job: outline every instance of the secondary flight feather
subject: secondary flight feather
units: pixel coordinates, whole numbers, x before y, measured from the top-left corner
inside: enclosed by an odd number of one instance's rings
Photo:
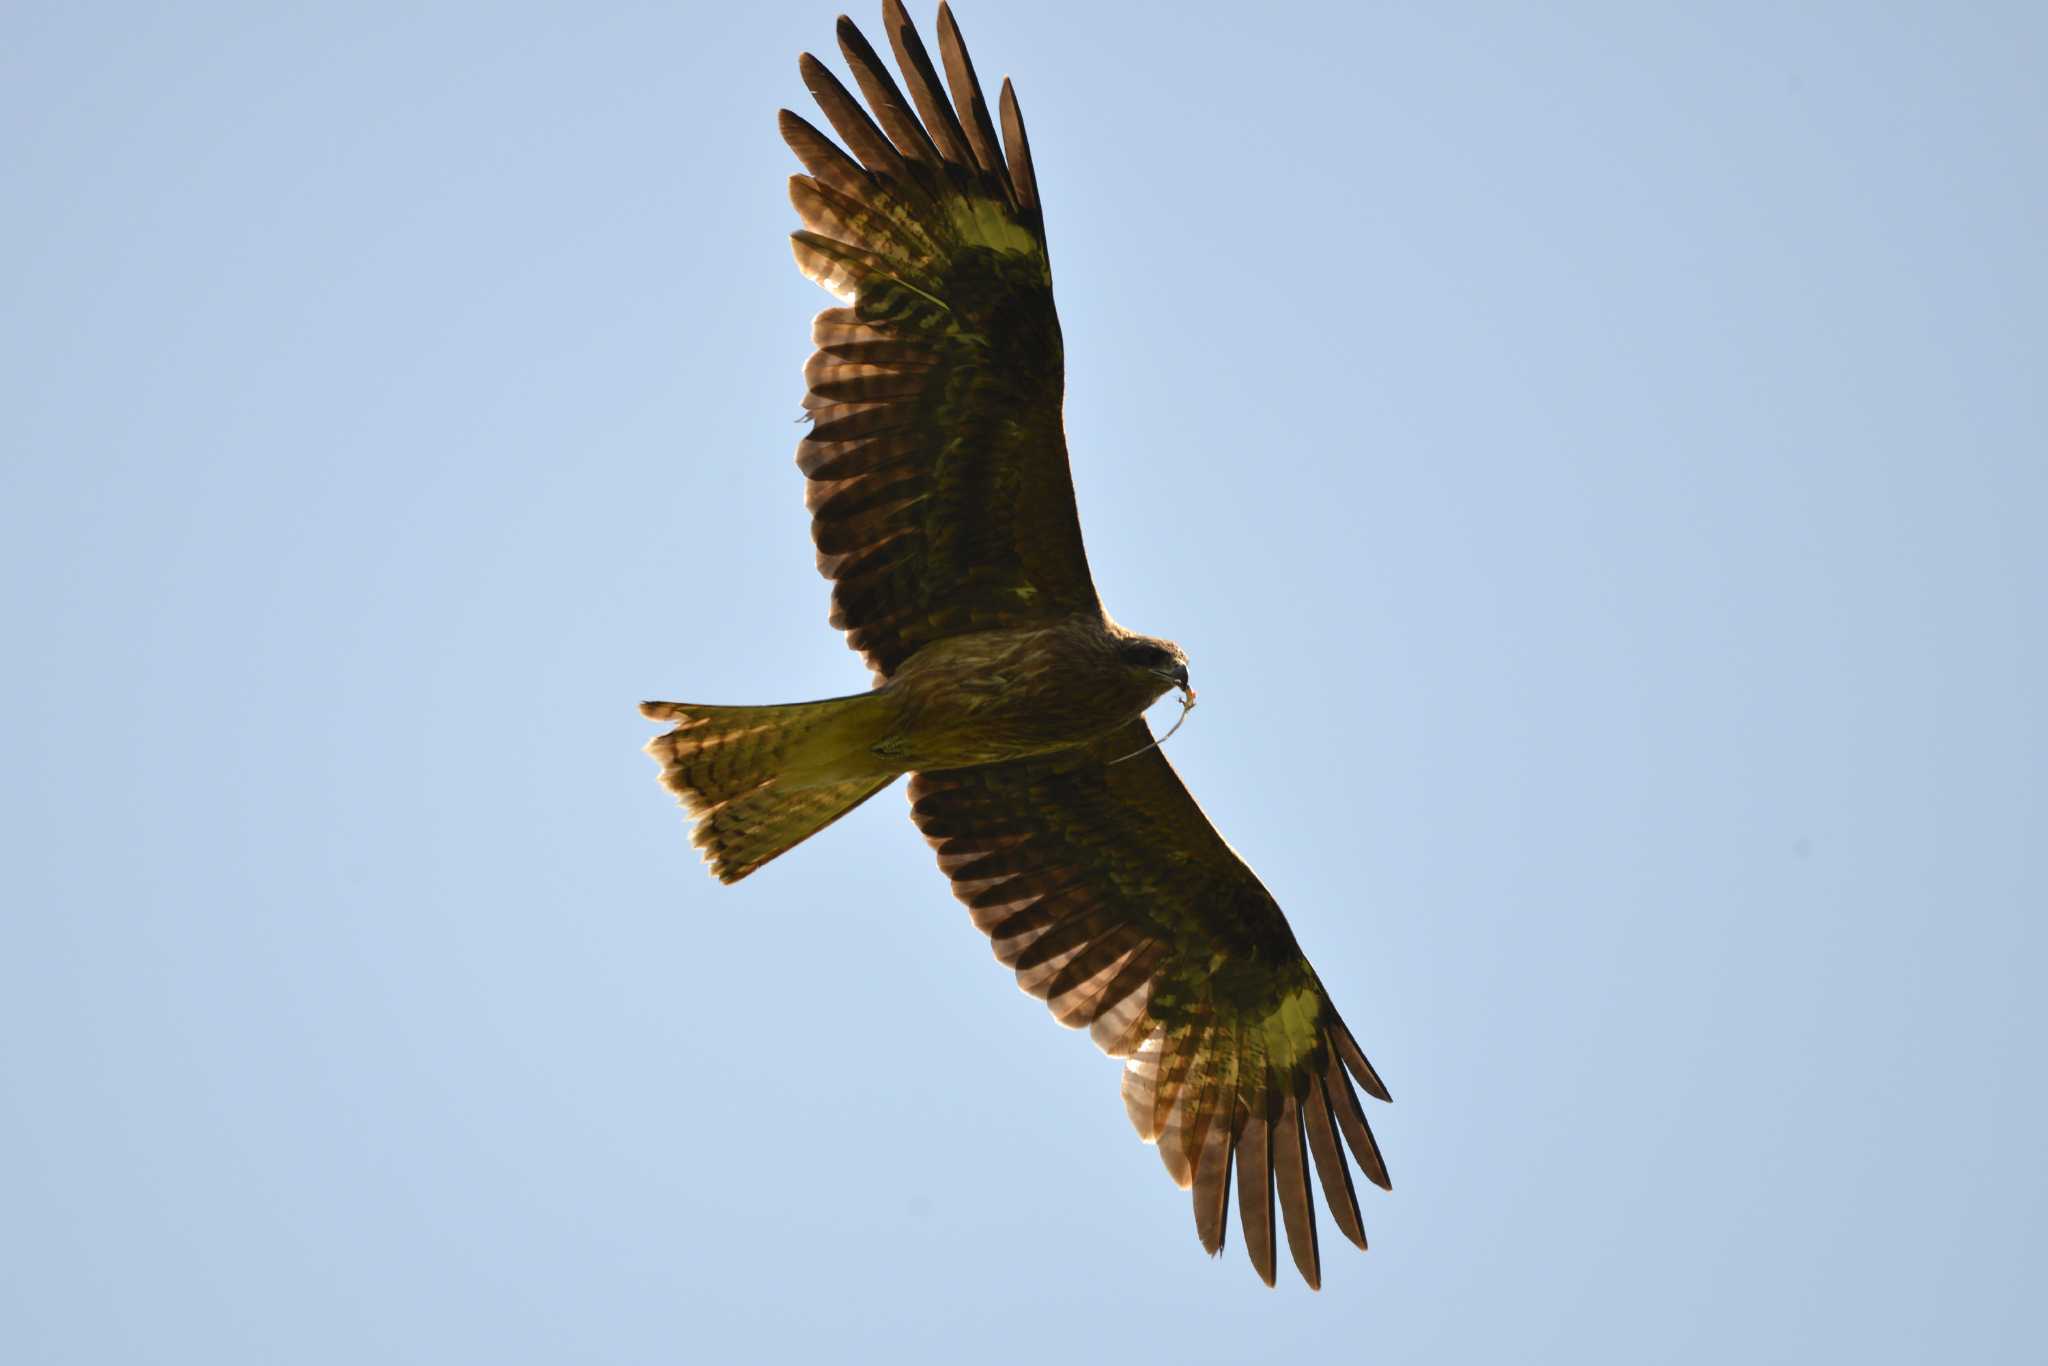
[[[850,697],[758,708],[646,702],[642,713],[674,727],[647,746],[695,822],[694,837],[718,878],[739,880],[909,772],[912,815],[962,902],[1022,987],[1124,1064],[1123,1098],[1133,1124],[1192,1198],[1198,1238],[1212,1254],[1223,1247],[1233,1202],[1252,1265],[1272,1285],[1280,1233],[1308,1285],[1321,1277],[1312,1170],[1337,1230],[1362,1249],[1367,1244],[1351,1168],[1387,1188],[1387,1171],[1357,1092],[1390,1098],[1261,883],[1209,823],[1152,739],[1143,711],[1174,687],[1193,701],[1184,651],[1116,624],[1101,607],[1083,549],[1061,419],[1064,363],[1036,176],[1022,117],[1008,79],[992,114],[949,7],[938,9],[939,72],[899,0],[884,0],[884,28],[902,84],[850,20],[838,20],[839,47],[866,106],[819,60],[804,54],[800,72],[838,140],[785,109],[780,130],[806,171],[791,178],[797,265],[841,302],[815,318],[805,404],[813,425],[798,447],[820,571],[833,582],[831,620],[871,665],[874,686]]]

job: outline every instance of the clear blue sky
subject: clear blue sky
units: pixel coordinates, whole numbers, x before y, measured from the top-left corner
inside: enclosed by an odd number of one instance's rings
[[[1075,476],[1096,577],[1119,619],[1186,645],[1204,704],[1169,750],[1214,819],[1264,876],[1397,1099],[1374,1111],[1396,1186],[1366,1201],[1371,1253],[1328,1245],[1322,1294],[1201,1255],[1186,1205],[1117,1103],[1117,1067],[1013,988],[890,793],[736,889],[705,876],[645,755],[640,697],[773,702],[854,690],[866,673],[826,624],[792,454],[814,289],[791,266],[777,105],[803,105],[796,52],[831,52],[833,7],[820,4],[11,6],[0,45],[0,400],[5,914],[0,931],[0,1352],[10,1362],[452,1362],[1111,1359],[1634,1362],[2040,1360],[2042,1283],[2048,659],[2044,12],[2038,5],[962,5],[983,76],[1015,75],[1036,147],[1067,344]]]

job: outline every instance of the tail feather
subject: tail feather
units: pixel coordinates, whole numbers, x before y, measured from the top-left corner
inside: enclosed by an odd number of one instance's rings
[[[895,774],[873,779],[864,778],[830,786],[783,791],[772,784],[726,802],[700,820],[692,837],[721,881],[732,883],[835,821],[894,780]]]
[[[646,702],[640,708],[647,718],[676,723],[674,729],[645,746],[662,767],[662,779],[696,820],[693,839],[721,881],[733,882],[825,827],[899,776],[875,756],[872,745],[881,738],[886,715],[872,693],[818,702],[762,707],[723,707],[671,702]]]

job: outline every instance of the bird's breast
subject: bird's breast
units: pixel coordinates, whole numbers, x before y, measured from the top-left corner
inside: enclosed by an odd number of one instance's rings
[[[1084,744],[1127,722],[1153,700],[1134,685],[1112,652],[1091,638],[1085,624],[967,634],[932,643],[905,663],[882,689],[894,702],[897,724],[877,749],[909,769],[945,769],[1001,762]]]

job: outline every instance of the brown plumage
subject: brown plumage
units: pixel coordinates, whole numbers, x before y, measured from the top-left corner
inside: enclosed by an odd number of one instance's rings
[[[1263,1280],[1274,1283],[1279,1232],[1308,1284],[1321,1281],[1311,1171],[1338,1231],[1362,1249],[1367,1241],[1345,1151],[1372,1183],[1390,1183],[1355,1087],[1388,1098],[1264,887],[1210,825],[1151,739],[1143,710],[1189,677],[1178,646],[1118,627],[1100,606],[1084,553],[1061,423],[1063,360],[1035,174],[1021,116],[1007,79],[993,117],[949,9],[939,8],[940,74],[898,0],[884,0],[884,23],[903,86],[849,20],[839,19],[839,43],[867,109],[814,57],[800,59],[802,78],[847,150],[788,110],[781,131],[808,173],[791,179],[798,266],[842,301],[816,318],[805,405],[814,425],[798,446],[821,572],[834,583],[831,620],[871,665],[874,688],[850,697],[767,708],[646,702],[644,714],[676,725],[647,746],[697,823],[694,838],[720,879],[737,881],[909,772],[913,817],[961,899],[1023,988],[1126,1064],[1122,1092],[1131,1121],[1193,1200],[1198,1238],[1214,1254],[1226,1240],[1233,1180],[1247,1251]]]

